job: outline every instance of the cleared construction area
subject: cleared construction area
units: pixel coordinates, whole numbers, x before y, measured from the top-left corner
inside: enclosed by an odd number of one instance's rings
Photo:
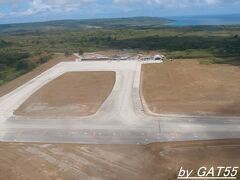
[[[123,61],[119,62],[115,61],[110,62],[106,61],[96,61],[94,62],[63,62],[46,71],[37,77],[26,83],[17,89],[0,99],[0,131],[1,129],[0,138],[2,141],[13,142],[33,142],[56,143],[108,144],[148,144],[152,142],[179,141],[202,140],[240,138],[239,125],[239,117],[227,117],[191,116],[161,116],[155,117],[144,114],[139,94],[140,75],[142,62],[136,61]],[[55,79],[68,72],[84,72],[86,71],[99,71],[116,72],[116,81],[111,93],[99,109],[97,113],[91,116],[78,117],[71,115],[74,113],[78,116],[83,113],[81,109],[75,113],[75,109],[67,112],[72,114],[68,115],[62,109],[62,107],[57,107],[59,111],[56,116],[56,111],[52,111],[45,117],[45,112],[40,112],[44,115],[39,117],[27,116],[13,116],[14,111],[29,100],[29,97],[42,88],[49,83],[54,82]],[[61,85],[70,81],[62,82],[58,88],[54,88],[48,92],[55,95],[54,91],[66,91]],[[71,93],[64,93],[52,99],[58,100],[71,95]],[[101,88],[94,86],[94,94]],[[47,102],[52,98],[48,97],[42,104]],[[39,105],[35,109],[30,107],[30,110],[39,110]],[[42,97],[35,102],[42,102]],[[53,110],[52,109],[46,106],[46,109]],[[72,101],[68,102],[73,105]]]
[[[57,116],[85,116],[90,115],[96,113],[96,112],[111,92],[115,82],[116,77],[115,72],[97,72],[91,71],[89,72],[72,72],[66,73],[52,81],[40,89],[31,96],[16,110],[15,114],[25,116],[45,116],[47,117],[52,116],[56,117]]]
[[[240,115],[240,71],[238,66],[226,65],[219,65],[215,64],[207,65],[200,64],[197,60],[180,60],[178,61],[169,61],[162,64],[145,64],[142,68],[141,90],[143,101],[145,101],[145,110],[148,109],[152,112],[158,114],[179,114],[202,115],[221,115],[236,116]]]
[[[178,172],[181,166],[187,169],[197,169],[203,166],[209,167],[226,166],[239,166],[240,158],[240,140],[219,140],[217,141],[179,142],[169,143],[157,143],[146,145],[88,145],[66,144],[50,144],[6,143],[0,143],[0,179],[16,180],[25,179],[45,180],[56,179],[69,179],[73,180],[84,179],[114,179],[118,180],[127,179],[164,179],[175,180]]]
[[[239,166],[240,156],[240,141],[230,139],[239,138],[239,118],[231,117],[218,118],[198,117],[155,117],[144,115],[139,94],[140,71],[141,63],[137,61],[124,61],[122,62],[67,62],[61,63],[28,82],[18,89],[0,99],[0,120],[0,140],[5,142],[0,143],[0,179],[16,180],[21,179],[86,179],[165,179],[174,180],[181,166],[191,169],[197,169],[202,166]],[[153,67],[150,72],[143,70],[143,76],[150,77],[150,83],[159,83],[157,77],[163,73],[158,70],[160,64],[143,65]],[[75,118],[71,116],[84,116],[92,114],[99,111],[92,116]],[[15,114],[24,116],[12,116],[12,112],[19,107]],[[153,95],[158,95],[162,92],[153,90]],[[230,140],[223,140],[201,141],[212,139],[226,139]],[[233,84],[226,84],[233,88]],[[156,75],[151,77],[148,73]],[[165,63],[164,67],[169,65]],[[152,142],[160,142],[150,144]]]

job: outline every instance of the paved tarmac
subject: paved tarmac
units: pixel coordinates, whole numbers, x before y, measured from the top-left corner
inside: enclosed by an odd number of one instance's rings
[[[15,142],[33,142],[56,143],[71,143],[94,144],[147,144],[153,142],[176,141],[201,140],[217,139],[240,138],[240,117],[216,117],[173,115],[167,115],[151,116],[144,113],[139,94],[141,62],[137,61],[96,61],[94,62],[64,62],[57,65],[35,78],[8,94],[0,98],[0,141]],[[24,101],[36,91],[43,86],[66,72],[72,72],[75,71],[116,71],[116,82],[112,92],[96,114],[86,117],[70,117],[66,118],[58,117],[54,118],[26,117],[14,116],[13,113]]]

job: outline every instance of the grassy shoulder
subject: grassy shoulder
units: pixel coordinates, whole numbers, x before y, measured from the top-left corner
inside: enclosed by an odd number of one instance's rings
[[[159,114],[180,114],[203,115],[240,115],[240,97],[239,93],[240,85],[240,72],[238,66],[227,65],[209,64],[207,65],[199,63],[199,61],[189,59],[191,60],[183,60],[167,61],[162,64],[145,64],[142,68],[141,90],[142,96],[146,103],[146,108],[149,108],[153,112]]]
[[[97,111],[109,95],[110,94],[115,83],[116,76],[115,72],[107,72],[74,72],[66,73],[46,85],[40,89],[36,92],[28,99],[16,110],[15,114],[23,116],[42,116],[47,117],[54,116],[52,117],[75,116],[84,116],[91,115],[97,112]]]

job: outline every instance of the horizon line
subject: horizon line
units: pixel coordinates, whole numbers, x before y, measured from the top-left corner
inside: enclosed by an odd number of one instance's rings
[[[58,21],[78,21],[90,20],[113,19],[121,19],[138,18],[161,18],[171,20],[175,20],[170,18],[174,18],[189,17],[206,17],[227,16],[236,15],[240,15],[240,13],[232,13],[230,14],[219,14],[201,15],[188,15],[170,16],[136,16],[118,17],[108,17],[84,18],[78,18],[54,19],[50,20],[28,21],[30,22],[26,21],[9,23],[0,23],[0,25],[5,25],[22,24],[27,24],[38,23],[42,23]]]

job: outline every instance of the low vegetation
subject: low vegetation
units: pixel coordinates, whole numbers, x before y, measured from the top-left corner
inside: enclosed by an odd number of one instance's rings
[[[37,66],[37,65],[42,64],[48,61],[52,56],[52,54],[44,51],[40,53],[36,54],[32,54],[29,52],[16,51],[9,49],[1,49],[0,52],[0,85],[7,81],[9,81],[31,70]]]
[[[177,27],[163,26],[171,20],[159,18],[124,18],[120,19],[67,21],[57,21],[42,23],[3,25],[0,26],[0,84],[10,80],[32,69],[38,65],[45,62],[51,58],[52,53],[61,52],[67,55],[77,52],[81,49],[81,52],[112,49],[137,49],[146,51],[157,50],[164,52],[169,59],[186,58],[204,58],[209,63],[227,63],[236,65],[240,64],[239,58],[240,56],[240,26],[207,26],[185,27]]]

